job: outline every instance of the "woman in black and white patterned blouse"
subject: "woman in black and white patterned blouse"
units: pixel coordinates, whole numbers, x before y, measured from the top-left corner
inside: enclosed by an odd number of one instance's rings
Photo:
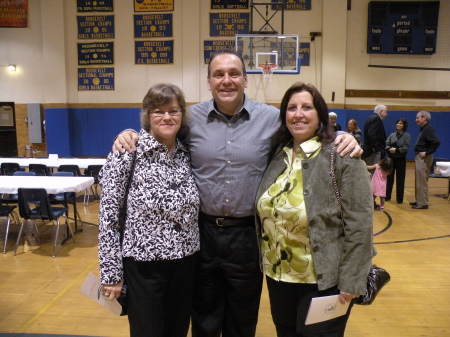
[[[119,212],[123,199],[134,156],[128,153],[110,153],[101,173],[102,196],[100,201],[99,242],[100,274],[104,295],[111,299],[119,297],[125,275],[127,284],[128,312],[131,337],[148,336],[174,337],[187,335],[191,310],[196,254],[200,247],[198,225],[199,197],[190,166],[189,154],[186,149],[176,138],[185,117],[185,100],[180,88],[170,84],[159,84],[150,88],[143,101],[143,109],[141,115],[141,129],[137,148],[134,173],[130,187],[127,202],[127,214],[122,245],[117,223]]]

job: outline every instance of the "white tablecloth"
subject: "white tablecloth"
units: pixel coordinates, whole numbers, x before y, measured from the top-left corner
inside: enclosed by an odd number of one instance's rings
[[[0,176],[0,193],[4,193],[13,194],[18,192],[18,188],[45,188],[48,194],[56,194],[66,192],[79,192],[84,190],[94,183],[94,177],[71,177],[49,176]]]
[[[12,163],[18,163],[22,167],[27,167],[31,164],[43,164],[49,167],[58,167],[61,165],[77,165],[81,168],[87,168],[88,165],[104,165],[107,159],[99,158],[54,158],[56,159],[50,158],[6,158],[2,157],[0,160],[0,164],[5,162]]]
[[[436,162],[436,168],[438,172],[435,172],[440,174],[446,177],[450,177],[450,162]]]

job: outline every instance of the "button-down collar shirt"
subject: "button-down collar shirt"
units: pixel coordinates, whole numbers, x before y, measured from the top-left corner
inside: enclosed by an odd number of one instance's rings
[[[201,204],[201,211],[210,215],[240,217],[254,215],[254,208],[256,192],[276,142],[278,132],[280,127],[279,112],[277,108],[245,98],[242,109],[230,118],[217,110],[212,100],[193,105],[190,109],[190,115],[188,119],[188,133],[184,141],[190,151],[192,168],[200,194]]]

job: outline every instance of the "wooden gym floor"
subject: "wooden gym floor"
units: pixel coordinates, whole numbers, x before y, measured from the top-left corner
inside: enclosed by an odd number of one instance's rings
[[[405,202],[399,206],[395,201],[387,202],[385,212],[376,211],[374,218],[374,234],[387,229],[375,237],[377,255],[373,262],[387,269],[393,277],[372,306],[354,306],[347,330],[346,337],[450,337],[450,201],[441,197],[447,193],[447,179],[430,179],[430,210],[412,210],[408,204],[414,196],[413,164],[408,163]],[[15,225],[8,241],[8,252],[0,255],[0,333],[22,333],[101,336],[128,336],[128,323],[126,318],[114,316],[81,294],[79,289],[88,272],[98,273],[97,256],[97,240],[98,228],[93,225],[83,224],[83,232],[76,234],[76,242],[69,241],[60,248],[56,258],[51,257],[51,240],[53,233],[50,226],[40,225],[41,246],[20,246],[16,257],[12,253],[17,231]],[[274,337],[275,333],[271,319],[267,291],[263,289],[257,333],[257,337]],[[79,203],[79,211],[83,220],[97,224],[98,200],[85,205]],[[1,226],[1,243],[3,247],[4,226]],[[386,229],[390,215],[393,225]]]

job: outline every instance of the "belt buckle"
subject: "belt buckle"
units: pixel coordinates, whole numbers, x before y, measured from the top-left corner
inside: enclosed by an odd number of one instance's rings
[[[219,217],[215,219],[215,222],[218,227],[224,227],[224,222],[225,218],[221,217]]]

